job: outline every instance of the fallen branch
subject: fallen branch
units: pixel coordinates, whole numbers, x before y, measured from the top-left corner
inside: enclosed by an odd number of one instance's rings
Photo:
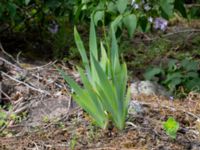
[[[12,55],[11,55],[5,51],[3,47],[1,41],[0,43],[0,50],[6,55],[12,59],[12,61],[13,61],[19,65]]]
[[[47,91],[45,91],[38,88],[36,88],[26,83],[14,78],[13,77],[9,75],[4,72],[1,71],[2,75],[6,76],[6,77],[10,78],[10,79],[15,81],[26,86],[34,91],[36,91],[43,94],[50,95],[52,95]]]
[[[57,61],[58,60],[54,60],[56,61],[50,62],[42,66],[35,67],[31,68],[25,68],[28,70],[34,70],[38,69],[38,70],[48,66],[51,65],[55,64]]]
[[[1,81],[0,83],[0,94],[3,94],[9,101],[11,101],[11,97],[10,97],[3,91],[1,85]],[[0,99],[2,99],[1,95],[0,95]]]
[[[0,56],[0,60],[9,65],[20,70],[22,70],[22,68],[20,68],[20,67],[13,64],[5,59],[1,57]]]

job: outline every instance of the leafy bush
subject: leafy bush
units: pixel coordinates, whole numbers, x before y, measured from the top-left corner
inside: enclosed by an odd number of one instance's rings
[[[176,61],[178,60],[171,59],[168,63],[168,66],[166,67],[154,67],[147,69],[147,70],[144,75],[145,79],[150,80],[155,80],[156,76],[157,77],[159,82],[169,88],[170,91],[173,92],[177,91],[180,87],[183,87],[185,90],[185,92],[196,91],[200,92],[200,77],[199,70],[200,72],[199,64],[200,66],[199,62],[191,60],[185,59],[180,62]]]
[[[33,27],[39,27],[43,28],[48,29],[49,23],[51,21],[59,19],[61,17],[66,17],[70,18],[72,16],[71,12],[73,12],[73,7],[74,1],[72,0],[62,0],[58,1],[50,0],[45,1],[31,0],[2,0],[0,3],[0,22],[5,23],[3,24],[7,23],[11,29],[17,30],[22,29],[20,30],[25,30],[29,28],[34,25],[36,25]]]
[[[97,125],[104,129],[107,127],[111,120],[118,129],[124,129],[125,120],[127,115],[128,104],[130,97],[130,89],[126,90],[127,86],[127,70],[126,63],[120,64],[118,53],[118,48],[114,30],[115,23],[111,25],[112,40],[112,44],[111,49],[108,49],[108,55],[107,53],[102,42],[101,41],[100,48],[101,57],[99,57],[98,47],[95,30],[93,19],[91,19],[90,31],[89,44],[89,49],[90,59],[88,59],[83,43],[75,27],[74,31],[75,41],[82,58],[83,63],[85,68],[85,71],[79,67],[78,68],[84,87],[82,88],[74,81],[69,77],[61,70],[60,71],[64,78],[75,92],[73,96],[75,100],[95,121]]]
[[[2,0],[0,3],[0,21],[8,23],[11,28],[15,25],[15,29],[22,28],[26,28],[32,26],[34,21],[35,27],[41,27],[47,29],[50,21],[54,21],[60,18],[68,18],[69,22],[78,23],[82,22],[86,22],[90,19],[90,15],[94,12],[94,21],[97,26],[99,21],[103,23],[103,25],[108,25],[119,16],[123,16],[123,18],[119,24],[118,29],[122,30],[124,27],[127,28],[129,35],[131,36],[138,25],[142,30],[145,31],[150,28],[150,24],[152,23],[149,18],[153,18],[162,17],[168,19],[173,16],[173,13],[178,10],[182,15],[182,16],[187,17],[187,13],[184,4],[184,0],[161,0],[157,1],[153,0],[149,0],[145,1],[141,0],[132,0],[130,3],[130,0],[118,0],[114,1],[110,0],[96,0],[98,1],[90,0],[75,0],[77,1],[69,0],[62,0],[58,1],[52,0],[41,1],[35,0]]]
[[[94,13],[94,20],[96,25],[100,22],[105,25],[111,24],[111,22],[117,18],[117,17],[122,16],[123,18],[119,23],[117,27],[118,30],[121,30],[125,28],[127,29],[129,36],[132,36],[136,28],[137,27],[138,27],[143,31],[147,31],[152,28],[151,27],[151,26],[156,19],[161,17],[167,19],[171,18],[173,16],[174,12],[179,11],[182,16],[187,17],[187,13],[185,8],[184,5],[184,1],[182,0],[158,0],[160,1],[152,0],[132,0],[130,3],[130,0],[118,0],[114,1],[108,0],[101,1],[103,0],[92,1],[94,0],[84,0],[76,4],[77,9],[76,9],[75,13],[76,15],[75,20],[79,19],[84,20],[84,18],[89,18],[90,14]]]

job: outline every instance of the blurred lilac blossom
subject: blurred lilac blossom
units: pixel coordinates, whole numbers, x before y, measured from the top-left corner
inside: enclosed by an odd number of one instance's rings
[[[175,97],[171,96],[168,98],[172,101],[175,99],[173,98]]]
[[[162,18],[156,18],[154,22],[154,28],[157,29],[162,29],[160,30],[165,31],[167,27],[168,23],[168,21]]]
[[[131,4],[134,9],[138,9],[139,7],[139,5],[134,1],[136,0],[132,0],[131,3]]]
[[[135,3],[135,0],[132,0],[131,3],[132,7]]]
[[[139,5],[138,4],[134,4],[132,5],[134,9],[138,9],[139,7]]]
[[[145,4],[144,7],[145,10],[148,11],[152,8],[148,5],[150,4]]]
[[[148,20],[151,24],[153,22],[153,18],[151,17],[149,17]]]

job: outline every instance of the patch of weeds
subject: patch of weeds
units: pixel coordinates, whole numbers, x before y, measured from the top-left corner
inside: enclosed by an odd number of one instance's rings
[[[146,44],[148,43],[141,42],[137,44],[133,44],[126,42],[121,46],[121,50],[122,48],[124,52],[125,50],[125,58],[127,62],[129,69],[130,67],[135,68],[143,68],[145,67],[155,60],[155,58],[160,59],[158,58],[162,59],[162,57],[164,57],[168,51],[171,45],[169,41],[167,41],[164,39],[158,39],[157,41],[153,41],[153,42]]]
[[[65,128],[65,124],[62,122],[58,122],[58,124],[59,128],[64,129]]]
[[[199,49],[200,49],[199,45],[200,47],[200,36],[198,36],[194,37],[194,39],[192,41],[192,45],[198,48]]]
[[[156,81],[165,86],[169,89],[171,93],[176,93],[176,96],[180,97],[185,95],[183,94],[188,92],[193,91],[200,92],[200,76],[199,72],[200,70],[199,65],[200,67],[200,62],[192,60],[186,59],[181,60],[183,61],[179,61],[174,59],[170,59],[167,66],[153,67],[148,68],[144,74],[145,79],[148,80],[152,80]]]
[[[58,30],[57,32],[52,34],[52,38],[53,44],[52,43],[53,49],[53,56],[57,58],[70,57],[71,53],[70,55],[70,48],[72,44],[73,39],[72,32],[73,30],[70,29],[73,27],[71,27],[69,22],[65,19],[61,18],[63,19],[57,19],[57,20],[59,24],[60,25]]]
[[[42,120],[44,123],[48,123],[50,121],[48,116],[44,116],[42,119]]]
[[[97,131],[97,127],[92,125],[91,123],[88,128],[89,128],[88,135],[88,141],[92,143],[94,140],[99,138],[100,137],[100,133],[98,132]]]
[[[70,150],[74,150],[77,143],[77,136],[78,135],[74,134],[71,139],[69,143]]]
[[[17,123],[22,122],[20,121],[24,118],[23,114],[22,116],[17,115],[12,111],[12,107],[10,106],[7,111],[4,109],[0,107],[0,129],[2,132],[1,131],[0,136],[7,136],[7,137],[12,135],[13,134],[8,131],[6,129],[11,122]]]
[[[128,66],[130,69],[141,68],[145,68],[151,64],[155,65],[159,65],[161,63],[165,61],[165,58],[171,58],[181,60],[187,58],[197,60],[200,58],[200,36],[198,35],[193,35],[191,39],[191,36],[190,39],[186,40],[188,34],[184,34],[182,35],[173,37],[165,38],[159,38],[155,40],[146,42],[142,41],[137,43],[136,42],[124,41],[122,43],[121,48],[125,54],[125,59],[127,62]]]
[[[72,61],[72,65],[77,64],[73,62],[77,61],[78,64],[80,64],[79,60],[80,61],[79,53],[77,49],[78,48],[73,47],[73,45],[69,48],[68,53],[68,54],[63,56],[63,60],[64,62],[68,62],[71,63]]]
[[[176,134],[179,128],[179,124],[173,117],[169,117],[167,121],[163,123],[163,127],[167,135],[168,135],[173,139],[177,138],[176,137]]]

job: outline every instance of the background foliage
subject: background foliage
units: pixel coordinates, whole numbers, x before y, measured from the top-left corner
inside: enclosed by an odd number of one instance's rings
[[[199,19],[200,13],[199,5],[200,1],[198,0],[144,0],[95,0],[61,0],[57,1],[53,0],[0,0],[0,39],[2,40],[9,35],[17,33],[17,34],[11,41],[16,40],[18,46],[20,36],[17,35],[23,33],[28,37],[33,36],[30,40],[41,38],[37,42],[34,41],[35,45],[31,45],[31,47],[37,47],[34,49],[38,49],[37,45],[49,45],[46,51],[58,59],[67,56],[66,60],[69,60],[71,56],[77,55],[77,51],[74,45],[73,38],[73,26],[76,25],[81,32],[79,34],[84,34],[89,25],[90,16],[93,16],[95,25],[98,26],[99,32],[105,34],[107,30],[112,23],[116,25],[114,29],[118,38],[120,38],[125,29],[130,38],[134,35],[135,31],[149,32],[155,29],[158,30],[165,31],[168,21],[175,16],[181,16],[189,20],[192,19]],[[173,70],[174,73],[181,72],[180,82],[184,85],[189,82],[188,76],[183,67]],[[173,72],[167,68],[162,68],[164,69],[158,73],[164,72],[165,76],[169,76]],[[163,83],[173,91],[178,84],[171,86],[171,81]],[[21,38],[24,39],[29,40],[26,36]],[[25,48],[29,51],[29,48]]]

